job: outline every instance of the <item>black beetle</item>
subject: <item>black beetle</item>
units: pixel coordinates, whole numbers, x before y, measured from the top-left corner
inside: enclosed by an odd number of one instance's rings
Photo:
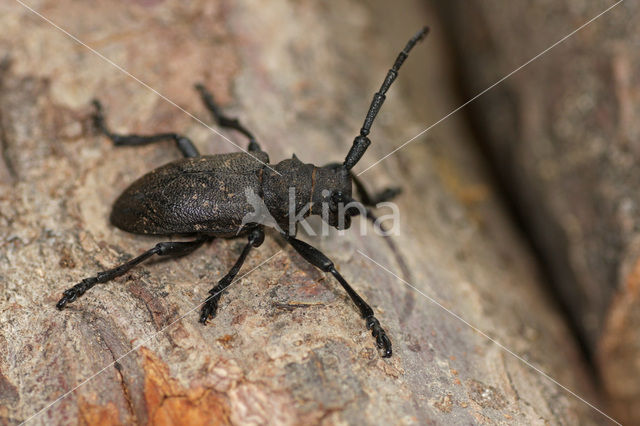
[[[215,316],[221,294],[237,274],[251,249],[260,246],[264,240],[264,225],[254,201],[258,199],[266,208],[266,214],[275,221],[275,226],[290,245],[306,260],[323,271],[331,273],[340,283],[358,308],[384,357],[390,357],[392,353],[391,342],[375,317],[372,309],[356,292],[335,268],[333,262],[317,249],[295,238],[297,221],[309,215],[319,215],[331,226],[341,229],[350,227],[350,216],[361,214],[375,222],[375,217],[369,208],[398,194],[398,189],[387,189],[374,196],[369,196],[362,183],[350,172],[371,143],[367,135],[385,99],[385,94],[396,78],[401,66],[416,43],[426,36],[429,27],[424,27],[410,39],[387,74],[382,86],[374,96],[362,127],[343,163],[320,167],[303,163],[295,156],[272,166],[268,164],[269,158],[251,133],[235,119],[226,117],[215,103],[211,94],[200,84],[195,86],[218,125],[239,131],[249,139],[248,152],[201,156],[189,138],[172,133],[143,136],[114,134],[107,127],[100,102],[95,101],[94,125],[118,146],[136,146],[172,139],[185,157],[154,170],[134,182],[115,202],[110,218],[113,225],[132,233],[161,235],[188,234],[196,237],[193,241],[160,243],[141,255],[123,264],[86,279],[66,290],[56,305],[58,309],[75,300],[96,284],[112,280],[153,255],[176,256],[188,254],[215,237],[231,238],[240,235],[248,236],[248,241],[235,265],[212,289],[201,310],[200,323]],[[359,196],[358,208],[349,207],[349,203],[356,203],[352,196],[353,183]],[[290,193],[295,194],[296,201],[291,205]],[[303,210],[303,215],[294,214]]]

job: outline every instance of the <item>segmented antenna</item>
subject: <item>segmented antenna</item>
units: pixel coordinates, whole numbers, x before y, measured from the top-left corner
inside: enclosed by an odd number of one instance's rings
[[[371,142],[367,136],[374,121],[386,98],[386,93],[396,78],[400,68],[408,56],[411,49],[428,34],[429,28],[425,26],[408,41],[405,47],[399,54],[393,66],[388,72],[382,85],[379,90],[374,96],[359,135],[354,140],[352,147],[347,155],[343,164],[347,170],[350,170],[362,157]]]

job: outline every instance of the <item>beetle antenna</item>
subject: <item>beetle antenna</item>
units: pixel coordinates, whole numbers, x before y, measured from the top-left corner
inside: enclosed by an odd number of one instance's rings
[[[347,170],[353,168],[363,155],[371,142],[367,136],[374,121],[386,98],[386,93],[396,78],[399,70],[412,48],[428,34],[430,28],[425,26],[408,41],[404,49],[399,53],[393,66],[388,72],[379,91],[375,93],[359,135],[355,138],[352,147],[347,155],[343,164]]]

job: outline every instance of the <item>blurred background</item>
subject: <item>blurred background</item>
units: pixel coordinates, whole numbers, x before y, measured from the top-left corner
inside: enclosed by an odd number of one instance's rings
[[[640,114],[640,35],[633,23],[640,11],[638,3],[585,1],[521,3],[517,4],[498,1],[466,2],[435,2],[455,65],[456,83],[462,100],[469,99],[582,26],[586,26],[469,105],[464,112],[477,144],[518,226],[528,239],[554,294],[596,375],[600,389],[608,393],[615,411],[630,424],[640,421],[637,401],[640,393],[639,279],[639,206]]]

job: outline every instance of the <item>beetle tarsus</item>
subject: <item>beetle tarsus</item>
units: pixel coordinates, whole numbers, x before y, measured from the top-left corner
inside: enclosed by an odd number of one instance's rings
[[[209,291],[210,295],[206,300],[201,310],[201,314],[199,322],[205,324],[208,319],[213,319],[216,315],[218,307],[219,302],[221,297],[221,293],[230,285],[233,278],[226,274],[218,283],[216,286]]]
[[[202,308],[200,317],[199,322],[206,325],[207,320],[211,318],[211,319],[215,317],[218,306],[219,297],[212,296],[204,304]]]
[[[63,292],[63,297],[57,302],[56,307],[61,310],[69,303],[74,302],[77,298],[81,296],[87,291],[98,283],[108,281],[106,272],[100,272],[97,276],[83,279],[81,282],[68,289]]]
[[[61,310],[69,303],[74,302],[77,298],[81,296],[90,288],[97,283],[96,278],[88,278],[83,280],[79,283],[63,292],[63,297],[57,302],[56,307]]]
[[[367,329],[371,330],[373,336],[376,340],[376,346],[380,349],[382,357],[386,358],[391,357],[392,353],[392,345],[390,340],[386,334],[384,330],[380,325],[379,321],[375,318],[376,317],[372,315],[365,318],[366,325]]]

